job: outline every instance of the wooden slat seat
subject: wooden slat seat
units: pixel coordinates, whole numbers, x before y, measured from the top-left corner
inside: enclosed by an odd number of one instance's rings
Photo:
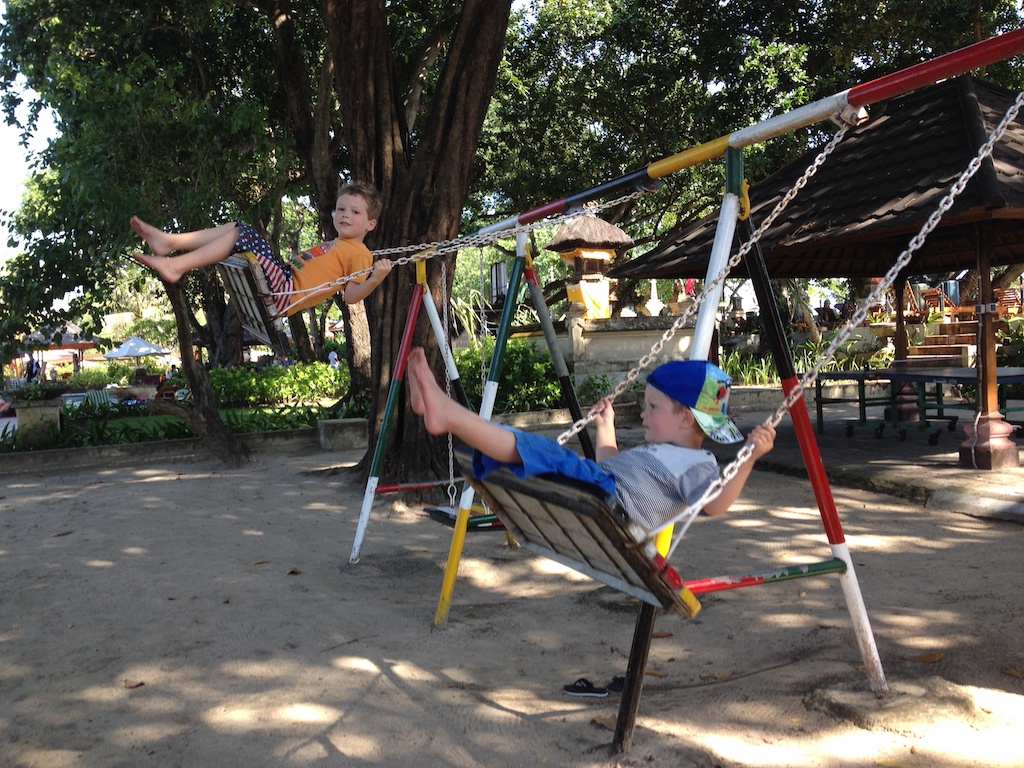
[[[284,357],[289,357],[289,342],[284,330],[283,320],[278,314],[278,309],[262,271],[252,253],[233,254],[218,264],[218,271],[231,297],[242,326],[256,338],[271,347],[275,354]]]
[[[500,470],[481,480],[465,473],[467,481],[526,549],[556,561],[649,604],[692,618],[700,609],[700,603],[683,584],[680,576],[657,555],[657,560],[648,556],[630,532],[625,516],[613,499],[594,486],[560,477],[534,477],[524,480],[505,470]],[[472,463],[459,459],[464,468]]]

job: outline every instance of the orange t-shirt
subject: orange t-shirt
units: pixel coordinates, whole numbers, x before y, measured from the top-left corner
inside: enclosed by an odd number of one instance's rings
[[[372,263],[372,253],[361,241],[346,239],[337,239],[320,245],[294,256],[288,256],[285,261],[292,269],[292,288],[296,302],[286,311],[289,315],[318,304],[345,287],[334,282],[341,277],[369,268]],[[362,283],[368,275],[364,274],[351,279],[355,282]],[[325,284],[331,284],[318,291],[306,293],[309,289]]]

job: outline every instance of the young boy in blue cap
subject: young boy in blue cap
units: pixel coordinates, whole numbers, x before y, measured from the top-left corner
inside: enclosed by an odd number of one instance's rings
[[[705,361],[673,361],[660,365],[648,376],[641,415],[646,443],[620,452],[617,446],[611,400],[602,400],[603,408],[594,420],[596,461],[585,459],[547,437],[512,429],[488,421],[449,398],[439,386],[421,348],[414,349],[410,356],[407,370],[413,411],[423,417],[427,431],[433,434],[451,433],[474,450],[474,474],[481,478],[498,468],[506,468],[521,478],[551,472],[595,483],[617,498],[630,518],[648,531],[659,527],[686,505],[696,502],[720,473],[714,455],[700,448],[706,436],[720,443],[737,443],[744,438],[726,413],[731,379],[717,367]],[[754,465],[748,460],[703,511],[710,516],[723,515],[739,495]],[[746,439],[753,445],[752,459],[758,459],[772,449],[776,431],[770,426],[758,425]]]

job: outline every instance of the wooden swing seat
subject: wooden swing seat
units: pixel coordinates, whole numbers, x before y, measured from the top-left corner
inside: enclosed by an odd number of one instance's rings
[[[490,473],[485,481],[465,469],[473,465],[466,451],[459,451],[459,458],[465,478],[509,531],[531,552],[551,559],[651,605],[691,618],[702,608],[696,595],[830,574],[845,574],[848,565],[840,558],[792,565],[781,565],[761,571],[684,580],[660,555],[649,556],[628,528],[626,515],[616,500],[594,485],[561,476],[549,475],[521,479],[504,469]]]
[[[232,302],[242,326],[256,338],[270,347],[280,357],[289,357],[289,342],[284,330],[284,324],[266,281],[263,271],[252,253],[240,253],[228,257],[216,266],[225,286],[232,297]]]
[[[614,500],[594,485],[558,476],[536,476],[521,480],[506,469],[493,472],[483,481],[464,469],[473,465],[463,453],[460,458],[465,478],[506,527],[527,550],[567,566],[611,587],[653,605],[691,618],[700,610],[700,601],[683,585],[680,576],[658,556],[653,560],[628,530],[625,514]]]

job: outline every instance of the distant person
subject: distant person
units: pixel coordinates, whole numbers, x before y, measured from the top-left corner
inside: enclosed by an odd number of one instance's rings
[[[829,300],[825,299],[820,307],[818,311],[818,320],[820,324],[829,325],[835,323],[838,318],[837,314],[830,304]]]
[[[331,367],[336,370],[339,368],[339,358],[337,353],[335,350],[331,350],[328,355],[328,362]]]
[[[361,301],[377,287],[392,270],[392,262],[388,259],[372,260],[372,254],[363,242],[365,236],[376,227],[381,208],[381,198],[376,189],[368,185],[353,183],[339,188],[333,219],[339,237],[293,256],[279,258],[265,239],[251,226],[240,221],[228,222],[212,228],[182,233],[167,233],[133,216],[130,222],[133,230],[145,240],[153,254],[133,253],[133,258],[154,271],[167,283],[176,283],[189,271],[219,263],[235,253],[252,252],[264,273],[281,315],[291,315],[320,303],[340,290],[336,283],[338,279],[372,267],[372,273],[352,278],[343,288],[344,301],[349,305]]]
[[[34,381],[38,378],[41,371],[41,364],[35,358],[33,353],[29,355],[29,359],[26,365],[26,380],[30,382]]]

